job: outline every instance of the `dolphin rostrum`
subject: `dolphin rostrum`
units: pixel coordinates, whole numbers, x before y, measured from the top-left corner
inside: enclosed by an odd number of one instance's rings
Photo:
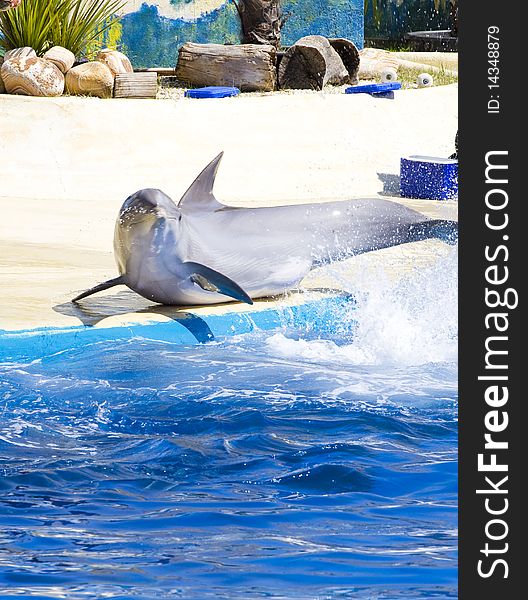
[[[396,202],[377,198],[311,204],[255,208],[228,207],[218,202],[213,195],[213,186],[222,152],[199,175],[176,206],[166,194],[157,189],[143,189],[129,196],[122,206],[115,226],[114,251],[120,275],[79,294],[72,302],[122,283],[147,299],[163,304],[175,305],[217,304],[234,299],[251,304],[253,298],[277,295],[295,287],[313,267],[366,252],[410,242],[436,237],[454,243],[458,233],[458,223],[454,221],[431,219]]]

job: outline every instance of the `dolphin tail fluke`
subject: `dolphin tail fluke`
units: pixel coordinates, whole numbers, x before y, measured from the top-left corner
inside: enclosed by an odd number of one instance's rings
[[[412,225],[409,232],[410,233],[410,237],[409,241],[419,241],[432,238],[436,238],[449,244],[453,245],[458,242],[458,221],[435,219],[430,219],[432,220],[425,221]]]
[[[84,298],[100,291],[102,291],[117,285],[121,285],[125,283],[123,276],[119,276],[119,277],[112,279],[97,285],[82,293],[71,300],[75,303]]]
[[[207,291],[218,293],[228,296],[236,300],[250,304],[254,304],[249,295],[235,282],[226,276],[202,264],[193,262],[185,262],[183,264],[190,277],[191,281],[198,285],[203,289]]]

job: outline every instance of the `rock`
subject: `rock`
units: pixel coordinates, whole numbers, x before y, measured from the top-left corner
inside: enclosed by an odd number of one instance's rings
[[[59,46],[54,46],[47,51],[42,57],[54,63],[61,71],[64,75],[69,69],[71,69],[75,61],[75,55],[69,50],[63,47]]]
[[[5,60],[1,68],[1,76],[3,80],[5,88],[8,93],[35,96],[59,96],[63,93],[65,83],[63,74],[53,63],[43,58],[39,58],[35,56],[29,56],[27,57],[13,58]]]
[[[5,62],[13,58],[33,57],[37,56],[36,52],[30,47],[20,47],[22,48],[17,48],[7,51],[4,55],[4,62]]]
[[[3,80],[1,76],[1,68],[4,61],[3,57],[0,57],[0,94],[2,94],[6,92],[4,84],[3,85]]]
[[[116,50],[107,49],[103,49],[96,55],[96,60],[106,65],[112,72],[114,76],[118,74],[129,73],[133,73],[133,68],[130,61],[126,55]]]
[[[78,95],[90,95],[102,98],[112,98],[114,82],[114,77],[111,70],[104,63],[97,61],[92,61],[84,63],[72,68],[67,72],[65,77],[66,83],[66,89],[69,94]]]

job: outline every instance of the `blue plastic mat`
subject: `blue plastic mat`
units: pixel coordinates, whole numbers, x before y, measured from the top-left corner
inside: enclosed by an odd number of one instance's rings
[[[366,93],[375,97],[394,98],[394,91],[401,88],[401,83],[397,82],[390,82],[386,83],[369,84],[358,86],[352,86],[345,89],[345,94],[355,94]]]
[[[213,86],[199,88],[186,90],[185,95],[186,97],[195,98],[219,98],[236,96],[240,94],[240,90],[235,87]]]
[[[352,86],[345,89],[345,94],[370,93],[368,94],[376,93],[392,91],[397,90],[401,88],[401,83],[397,82],[389,82],[387,83],[383,83],[369,84],[357,86]]]

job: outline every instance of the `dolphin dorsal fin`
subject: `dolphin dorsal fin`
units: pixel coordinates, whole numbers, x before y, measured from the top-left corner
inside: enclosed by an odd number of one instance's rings
[[[214,211],[225,207],[217,201],[213,194],[213,187],[220,162],[223,156],[223,151],[217,157],[213,159],[197,177],[182,197],[177,206],[185,212],[198,211]]]

